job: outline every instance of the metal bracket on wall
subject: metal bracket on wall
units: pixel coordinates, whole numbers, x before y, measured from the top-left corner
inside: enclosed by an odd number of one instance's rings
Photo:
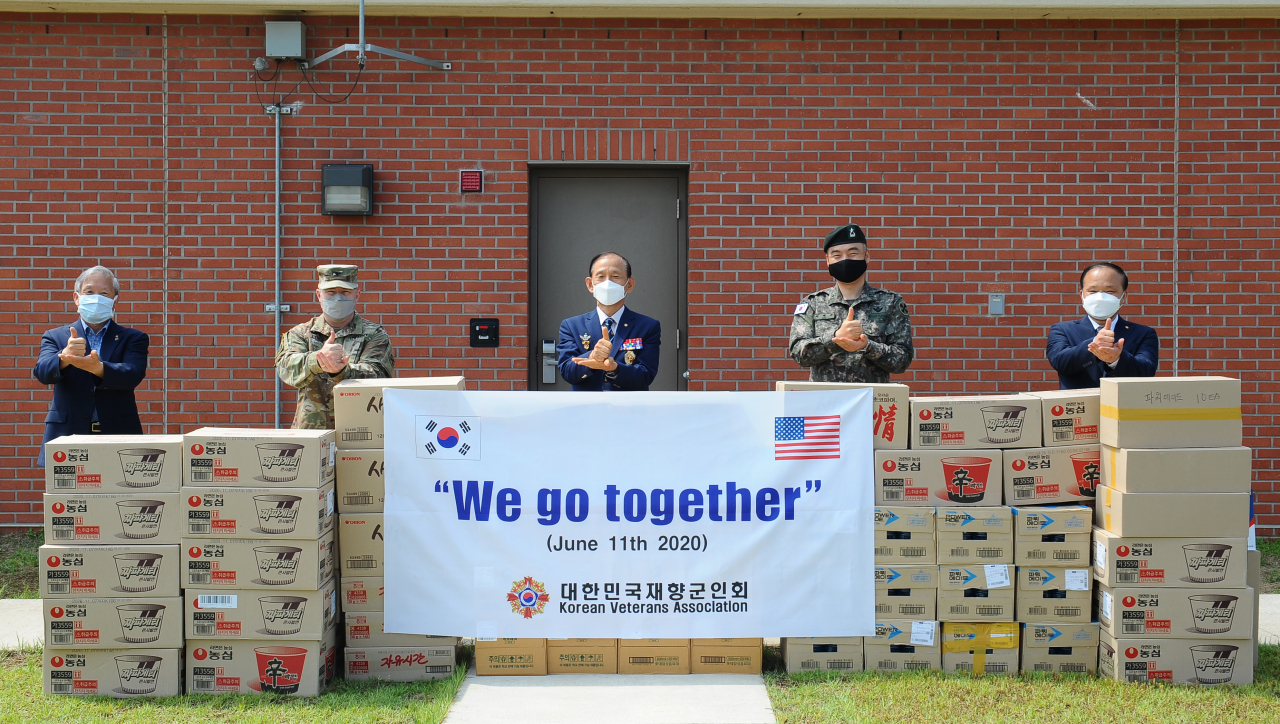
[[[452,63],[422,59],[406,53],[365,43],[365,0],[359,0],[359,42],[355,44],[344,44],[308,62],[299,62],[298,67],[303,70],[315,67],[344,52],[356,52],[359,66],[363,69],[366,63],[366,52],[373,52],[445,71],[452,70]]]

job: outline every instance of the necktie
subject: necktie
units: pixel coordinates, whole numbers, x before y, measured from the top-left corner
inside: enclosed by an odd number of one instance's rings
[[[608,335],[608,339],[611,340],[613,335],[613,328],[615,323],[613,319],[611,317],[604,319],[604,327],[606,328]]]

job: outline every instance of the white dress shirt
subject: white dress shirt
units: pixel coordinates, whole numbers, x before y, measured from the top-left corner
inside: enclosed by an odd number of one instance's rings
[[[603,327],[605,319],[612,319],[614,323],[612,330],[612,335],[616,335],[621,326],[621,318],[626,308],[624,304],[614,315],[607,315],[597,306],[597,313],[599,321],[601,327]]]

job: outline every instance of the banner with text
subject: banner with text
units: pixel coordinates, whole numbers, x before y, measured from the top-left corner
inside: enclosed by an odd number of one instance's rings
[[[572,637],[651,638],[874,635],[872,391],[571,393],[421,391],[388,389],[385,393],[385,604],[387,632],[490,637]]]

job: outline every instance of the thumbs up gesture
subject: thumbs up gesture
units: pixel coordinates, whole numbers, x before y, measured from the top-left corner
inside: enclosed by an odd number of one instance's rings
[[[332,331],[328,339],[316,354],[317,363],[325,373],[334,374],[340,373],[346,366],[349,361],[349,357],[345,352],[343,346],[336,341],[336,334]]]
[[[1124,343],[1123,338],[1116,342],[1114,331],[1107,324],[1103,324],[1099,329],[1093,341],[1088,345],[1088,350],[1104,363],[1113,364],[1118,360],[1122,352]]]
[[[851,352],[863,350],[870,341],[863,330],[860,320],[855,318],[854,308],[851,307],[846,318],[834,335],[833,339],[843,350]]]
[[[617,364],[611,357],[612,345],[608,338],[608,329],[602,325],[601,329],[602,335],[593,348],[589,356],[585,358],[573,358],[573,362],[592,369],[600,369],[606,371],[610,371],[616,368]]]
[[[73,325],[70,329],[70,336],[61,356],[66,357],[81,357],[85,356],[86,344],[86,340],[78,336],[76,329]]]

